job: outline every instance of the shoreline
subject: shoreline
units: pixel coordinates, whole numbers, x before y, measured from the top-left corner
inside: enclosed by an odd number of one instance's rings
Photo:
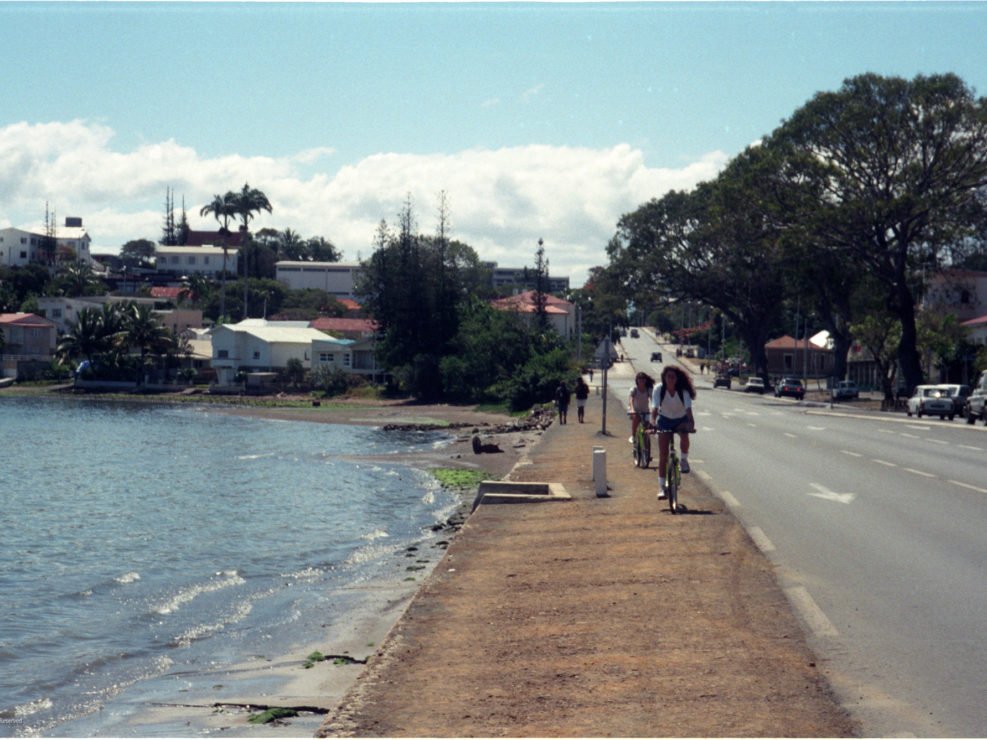
[[[323,625],[323,636],[272,657],[244,657],[236,662],[192,675],[174,675],[175,690],[161,691],[160,685],[128,700],[133,713],[117,717],[116,730],[129,735],[213,735],[314,736],[325,719],[357,681],[369,659],[385,641],[445,555],[445,551],[469,515],[478,483],[463,487],[446,487],[456,501],[448,516],[404,550],[392,555],[391,574],[383,573],[366,582],[348,584],[326,593],[331,598],[338,596],[349,601],[343,618]],[[316,407],[278,406],[239,406],[234,404],[190,403],[194,410],[274,420],[364,425],[393,429],[415,428],[450,433],[450,441],[437,447],[425,446],[414,452],[372,457],[377,461],[401,465],[427,472],[441,467],[480,470],[489,478],[502,479],[540,438],[544,428],[525,424],[507,415],[477,411],[475,407],[436,405],[355,402]],[[305,708],[298,715],[260,725],[249,724],[250,717],[260,711],[257,707]],[[170,404],[168,397],[101,398],[97,396],[86,400],[149,402],[189,407],[189,401]],[[306,659],[315,651],[331,656],[350,656],[358,662],[323,660],[305,669]],[[487,450],[495,448],[498,452],[475,453],[474,436],[479,436]],[[46,393],[9,394],[44,397]],[[410,557],[416,565],[405,568]]]

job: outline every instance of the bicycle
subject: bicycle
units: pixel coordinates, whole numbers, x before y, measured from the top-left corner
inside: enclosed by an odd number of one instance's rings
[[[650,423],[648,422],[646,413],[638,412],[639,422],[633,440],[633,448],[632,453],[635,466],[641,468],[647,469],[652,459],[650,435],[648,433],[651,427]]]
[[[682,432],[676,431],[660,431],[656,434],[666,434],[670,435],[668,458],[666,466],[666,473],[663,493],[667,499],[670,513],[674,515],[679,513],[678,494],[681,483],[681,466],[675,443],[675,435]]]

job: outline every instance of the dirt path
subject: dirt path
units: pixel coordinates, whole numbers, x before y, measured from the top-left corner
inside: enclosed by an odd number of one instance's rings
[[[687,475],[682,498],[690,512],[673,517],[654,500],[655,473],[633,469],[622,423],[616,436],[599,435],[599,396],[591,398],[585,424],[554,425],[536,442],[505,454],[496,464],[513,463],[513,480],[562,482],[573,497],[570,502],[482,506],[470,517],[437,567],[355,684],[321,728],[321,736],[581,736],[667,737],[672,736],[853,736],[858,729],[833,698],[770,567],[723,504]],[[598,498],[593,490],[591,458],[594,445],[607,449],[610,497]]]

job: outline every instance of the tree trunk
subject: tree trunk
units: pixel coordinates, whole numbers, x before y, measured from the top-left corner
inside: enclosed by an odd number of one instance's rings
[[[900,283],[897,291],[898,313],[901,322],[902,332],[898,355],[899,362],[906,387],[909,392],[913,391],[916,386],[922,384],[924,377],[917,345],[917,334],[914,299],[906,285]]]

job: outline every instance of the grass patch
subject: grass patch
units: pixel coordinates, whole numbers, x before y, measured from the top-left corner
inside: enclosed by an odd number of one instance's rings
[[[454,468],[435,468],[430,471],[439,483],[446,488],[471,488],[477,486],[489,476],[483,471],[478,470]]]
[[[298,711],[289,708],[279,707],[272,707],[263,712],[255,714],[249,716],[248,722],[252,724],[265,724],[279,719],[298,716]]]

